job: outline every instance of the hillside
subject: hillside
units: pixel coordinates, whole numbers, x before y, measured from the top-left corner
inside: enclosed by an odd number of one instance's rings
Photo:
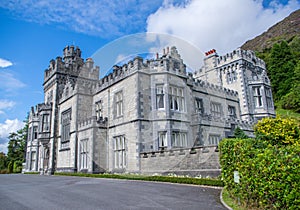
[[[241,48],[255,51],[258,56],[266,62],[267,70],[268,75],[271,81],[274,100],[276,109],[288,110],[300,113],[300,10],[297,10],[284,19],[268,29],[267,31],[253,39],[246,42]]]
[[[251,40],[248,41],[240,47],[243,49],[252,50],[254,51],[261,52],[265,50],[265,49],[269,49],[276,43],[278,43],[283,40],[290,41],[293,37],[298,36],[300,37],[300,9],[292,13],[287,17],[270,28],[265,32]]]

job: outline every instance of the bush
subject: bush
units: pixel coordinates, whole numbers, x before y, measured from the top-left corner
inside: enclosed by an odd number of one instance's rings
[[[255,125],[254,129],[256,137],[259,140],[267,141],[272,145],[282,145],[295,144],[295,143],[299,144],[300,142],[300,135],[299,126],[295,120],[291,119],[285,119],[278,117],[276,118],[265,118],[260,121]]]
[[[219,146],[220,150],[220,163],[222,167],[222,179],[228,191],[232,197],[241,199],[241,201],[245,206],[264,209],[297,209],[300,205],[300,166],[300,156],[299,129],[298,125],[293,120],[276,118],[277,119],[264,119],[255,126],[256,139],[225,139],[221,141]],[[238,184],[234,182],[234,171],[239,171],[240,183]]]
[[[9,173],[12,173],[13,171],[14,162],[12,161],[11,160],[8,164],[8,169]]]
[[[22,169],[22,161],[15,161],[13,165],[13,173],[21,173]]]

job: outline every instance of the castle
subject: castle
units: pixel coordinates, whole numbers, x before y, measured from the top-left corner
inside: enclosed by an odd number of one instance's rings
[[[165,174],[169,173],[188,174],[193,176],[206,175],[216,176],[221,172],[218,160],[218,144],[221,139],[233,136],[234,130],[239,126],[248,136],[253,136],[253,124],[262,117],[275,117],[270,81],[266,73],[265,63],[251,51],[239,49],[220,57],[214,49],[206,53],[203,67],[193,73],[187,73],[185,65],[180,55],[175,47],[167,48],[162,55],[145,61],[141,57],[137,57],[122,66],[114,66],[112,72],[99,80],[99,69],[91,58],[84,60],[81,56],[81,51],[78,47],[68,46],[63,51],[63,56],[51,61],[44,74],[44,102],[34,107],[30,111],[25,171],[38,171],[42,173],[52,174],[56,172],[111,173],[120,173]]]

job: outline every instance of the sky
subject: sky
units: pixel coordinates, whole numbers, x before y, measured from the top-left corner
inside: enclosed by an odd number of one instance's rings
[[[238,48],[246,41],[260,34],[279,21],[286,17],[292,12],[300,8],[300,0],[177,0],[153,0],[149,1],[135,0],[52,0],[1,0],[0,5],[0,152],[7,153],[7,145],[9,133],[16,131],[24,126],[24,121],[31,107],[43,102],[43,81],[44,71],[48,66],[50,60],[62,55],[63,48],[68,45],[79,46],[82,51],[82,58],[92,57],[96,64],[100,66],[101,76],[105,75],[112,65],[123,60],[130,59],[136,54],[161,52],[163,47],[176,45],[180,54],[191,71],[201,67],[204,52],[215,48],[219,54],[224,54]]]

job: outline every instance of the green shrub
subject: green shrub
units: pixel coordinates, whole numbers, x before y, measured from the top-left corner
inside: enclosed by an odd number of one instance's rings
[[[299,144],[300,142],[300,133],[299,126],[295,120],[291,119],[285,119],[278,117],[276,118],[265,118],[260,121],[255,125],[254,129],[256,137],[259,140],[267,141],[272,145],[278,145]]]
[[[8,169],[9,173],[12,173],[13,171],[14,162],[12,161],[11,160],[8,164]]]
[[[15,161],[13,165],[13,173],[21,173],[22,169],[22,161]]]
[[[241,199],[241,201],[245,206],[263,209],[297,209],[300,205],[300,167],[300,145],[296,144],[286,145],[281,147],[277,145],[273,146],[266,141],[251,139],[225,139],[220,142],[220,163],[222,167],[222,178],[225,186],[232,197]],[[240,176],[240,184],[234,183],[234,171],[238,171]]]

